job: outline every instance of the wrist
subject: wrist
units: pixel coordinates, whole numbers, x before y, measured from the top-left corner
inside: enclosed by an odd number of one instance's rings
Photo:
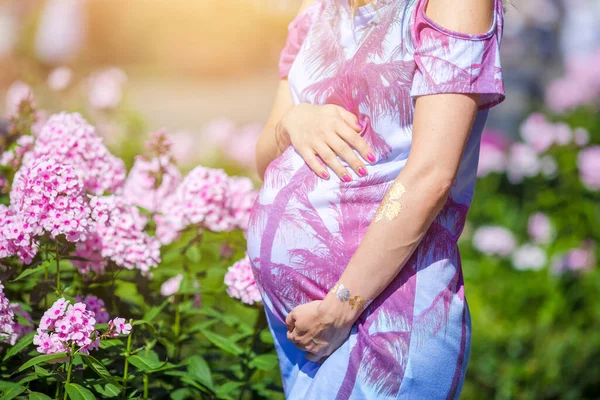
[[[322,302],[322,310],[325,320],[331,324],[339,327],[351,325],[355,322],[364,310],[364,306],[356,307],[352,306],[348,300],[341,299],[335,291],[330,290]]]

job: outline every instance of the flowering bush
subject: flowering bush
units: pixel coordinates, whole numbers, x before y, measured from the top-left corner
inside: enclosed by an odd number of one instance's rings
[[[584,93],[569,93],[574,97],[567,99],[553,92],[551,108],[563,114],[533,112],[522,122],[519,140],[497,131],[485,131],[482,141],[476,193],[465,231],[460,242],[467,297],[472,315],[473,337],[469,367],[462,397],[508,399],[598,398],[597,372],[592,368],[600,351],[600,342],[593,333],[600,327],[597,311],[600,292],[597,247],[600,236],[600,122],[597,110],[598,99],[588,91]],[[593,96],[593,102],[579,96]]]
[[[0,155],[3,184],[0,194],[0,320],[0,397],[53,395],[57,398],[197,398],[268,397],[281,391],[277,364],[258,293],[247,258],[234,264],[235,255],[244,255],[244,232],[256,193],[251,179],[227,175],[223,170],[198,166],[183,177],[171,152],[172,144],[165,130],[154,133],[147,142],[147,153],[138,157],[127,175],[124,162],[110,153],[95,128],[80,115],[63,113],[50,116],[37,131],[32,130],[41,113],[35,109],[31,92],[25,90],[11,118],[10,134],[4,138],[6,146]]]

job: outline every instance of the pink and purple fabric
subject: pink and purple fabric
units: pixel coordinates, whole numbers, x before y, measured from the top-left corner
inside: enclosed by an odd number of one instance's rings
[[[351,183],[332,178],[324,181],[313,173],[292,146],[268,166],[262,188],[252,210],[248,233],[248,253],[263,300],[279,358],[285,393],[288,399],[450,399],[459,397],[469,357],[471,326],[457,244],[474,191],[481,136],[489,108],[505,99],[499,53],[503,22],[502,0],[496,0],[494,21],[488,32],[480,35],[469,35],[448,30],[428,18],[424,11],[427,0],[379,0],[377,6],[367,5],[359,8],[353,17],[346,0],[317,0],[290,23],[288,39],[280,59],[280,78],[288,79],[294,103],[337,104],[358,116],[363,128],[361,134],[376,152],[376,164],[367,163],[368,177],[353,176]],[[321,364],[310,362],[286,337],[285,317],[297,305],[324,297],[340,276],[358,246],[386,191],[404,166],[410,151],[415,97],[438,93],[480,93],[479,111],[447,202],[413,255],[396,278],[359,318],[346,342]]]

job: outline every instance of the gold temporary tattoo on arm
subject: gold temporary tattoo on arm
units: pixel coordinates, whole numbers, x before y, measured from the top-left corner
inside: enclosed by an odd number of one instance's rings
[[[374,222],[380,221],[381,219],[385,218],[389,220],[392,220],[398,217],[402,209],[402,203],[401,205],[400,200],[406,190],[402,183],[397,179],[391,186],[384,198],[380,206],[375,215]]]

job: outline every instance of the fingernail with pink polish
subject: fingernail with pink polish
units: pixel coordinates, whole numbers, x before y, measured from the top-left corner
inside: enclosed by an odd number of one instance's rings
[[[367,155],[367,159],[371,162],[375,162],[375,155],[374,157],[373,153],[368,153]]]
[[[350,176],[351,175],[345,174],[343,176],[343,180],[346,182],[350,182],[352,180]]]
[[[358,170],[359,175],[364,176],[368,173],[367,172],[365,168],[364,167],[360,167]]]
[[[329,176],[328,172],[324,171],[321,173],[321,177],[325,179],[328,179],[329,177]]]

